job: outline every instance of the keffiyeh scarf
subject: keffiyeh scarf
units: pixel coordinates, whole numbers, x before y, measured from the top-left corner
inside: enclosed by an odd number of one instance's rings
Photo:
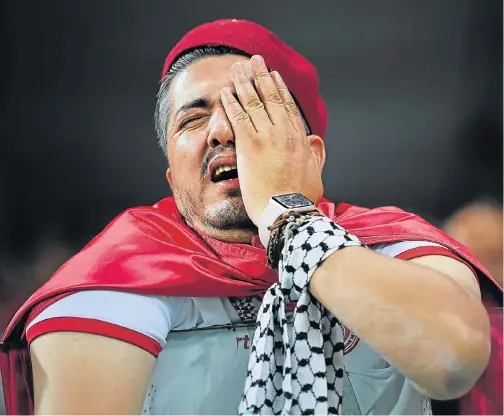
[[[319,302],[308,291],[309,282],[317,267],[329,256],[339,249],[350,246],[362,246],[358,238],[350,234],[327,217],[313,217],[301,223],[289,223],[286,228],[285,244],[279,266],[279,282],[272,285],[266,293],[259,311],[248,367],[243,398],[239,407],[239,414],[340,414],[342,405],[343,375],[343,330],[337,319]],[[285,312],[285,302],[296,302],[292,331],[290,335]]]

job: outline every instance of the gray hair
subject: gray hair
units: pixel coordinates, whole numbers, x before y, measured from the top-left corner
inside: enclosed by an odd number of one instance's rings
[[[187,51],[177,58],[171,66],[169,70],[162,80],[157,95],[157,99],[154,116],[155,128],[157,135],[159,145],[165,155],[167,155],[167,146],[168,124],[171,108],[170,91],[170,86],[176,76],[198,60],[207,56],[216,56],[229,54],[250,57],[250,55],[240,50],[225,46],[202,46]],[[299,104],[293,94],[295,101],[302,116],[305,126],[307,135],[312,134],[309,126]]]

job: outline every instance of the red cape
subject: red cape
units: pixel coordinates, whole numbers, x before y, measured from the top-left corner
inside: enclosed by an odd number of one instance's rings
[[[4,334],[0,361],[7,414],[33,414],[32,378],[29,353],[24,335],[24,327],[29,314],[41,303],[56,296],[87,289],[109,289],[146,294],[153,294],[169,296],[214,297],[245,296],[262,293],[277,280],[277,275],[267,265],[265,251],[260,245],[226,244],[198,234],[184,223],[177,210],[173,198],[166,198],[154,206],[129,209],[115,219],[80,252],[59,269],[49,281],[30,297],[15,315]],[[492,288],[502,289],[469,250],[419,217],[394,207],[384,207],[371,210],[345,204],[335,205],[325,199],[319,205],[320,210],[350,232],[359,237],[364,244],[381,244],[412,240],[428,241],[440,244],[454,251],[477,270],[481,279],[490,283]],[[494,410],[487,397],[497,389],[497,399],[502,392],[502,326],[495,335],[500,345],[500,362],[491,362],[483,378],[491,381],[491,392],[486,388],[468,401],[477,411]],[[499,310],[500,321],[502,325],[502,310]],[[502,415],[502,402],[499,411]]]

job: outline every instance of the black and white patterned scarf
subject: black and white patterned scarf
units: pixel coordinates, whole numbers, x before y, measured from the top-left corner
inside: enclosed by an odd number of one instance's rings
[[[343,382],[343,330],[337,319],[318,302],[308,291],[309,281],[316,269],[326,258],[339,249],[350,246],[363,246],[358,239],[326,217],[314,217],[304,222],[287,224],[285,244],[279,266],[279,282],[270,287],[266,293],[258,315],[250,356],[243,397],[239,407],[239,414],[280,414],[284,415],[305,414],[341,414]],[[286,317],[285,302],[296,302],[291,341]]]

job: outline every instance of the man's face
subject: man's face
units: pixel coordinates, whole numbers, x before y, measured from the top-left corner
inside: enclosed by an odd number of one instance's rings
[[[491,206],[474,204],[474,205],[467,207],[454,216],[448,223],[445,228],[446,232],[461,243],[467,246],[490,272],[495,279],[502,285],[503,281],[503,216],[502,212],[499,208]]]
[[[229,84],[232,63],[240,61],[249,62],[246,57],[231,55],[203,57],[177,75],[170,85],[171,110],[168,125],[168,158],[170,167],[167,172],[167,178],[172,188],[178,209],[186,220],[200,231],[215,238],[232,242],[248,242],[255,229],[246,212],[241,196],[237,174],[234,135],[220,99],[221,89]]]

